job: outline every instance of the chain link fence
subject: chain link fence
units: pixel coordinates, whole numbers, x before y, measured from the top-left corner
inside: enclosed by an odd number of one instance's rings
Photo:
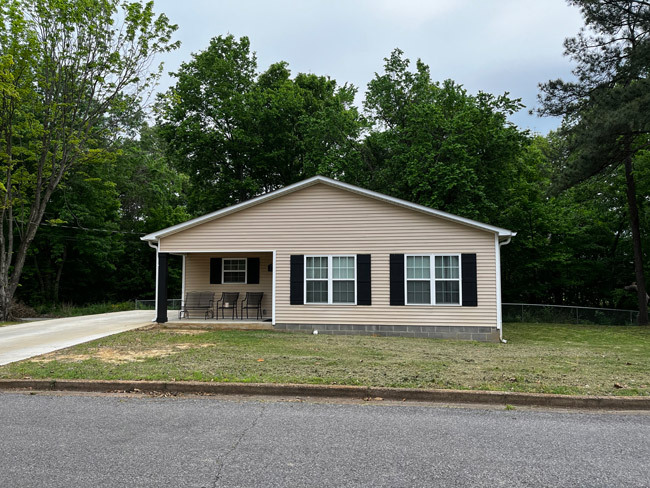
[[[503,322],[583,324],[587,325],[637,325],[638,311],[604,308],[598,308],[574,306],[534,304],[512,303],[502,303],[502,316]]]
[[[598,308],[574,306],[514,303],[502,303],[502,322],[547,323],[564,323],[592,325],[637,325],[638,311],[604,308]],[[155,300],[151,299],[143,300],[135,299],[135,310],[155,310]],[[168,310],[179,310],[181,306],[181,299],[168,299]]]
[[[135,310],[155,310],[155,303],[156,303],[155,299],[145,300],[135,299]],[[181,306],[181,299],[167,299],[167,306],[168,310],[179,310]]]

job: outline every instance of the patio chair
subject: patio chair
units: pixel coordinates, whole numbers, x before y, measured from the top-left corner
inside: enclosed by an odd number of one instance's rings
[[[219,311],[220,307],[221,309],[222,318],[224,318],[224,310],[228,309],[232,309],[232,318],[234,319],[237,315],[237,304],[239,296],[239,292],[222,292],[221,299],[217,300],[216,307],[217,318],[218,320]]]
[[[246,309],[246,318],[249,319],[248,312],[249,309],[256,309],[256,319],[262,320],[262,304],[263,292],[247,292],[245,297],[241,304],[241,308],[240,319],[244,320],[243,319],[243,310]]]
[[[184,317],[189,319],[191,311],[200,311],[204,312],[204,318],[207,319],[213,317],[213,309],[215,292],[187,292],[184,300],[179,311],[179,319]]]

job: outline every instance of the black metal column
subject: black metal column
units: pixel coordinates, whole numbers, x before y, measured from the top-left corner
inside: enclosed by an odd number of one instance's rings
[[[162,253],[158,252],[158,272],[157,295],[157,312],[156,323],[165,323],[168,321],[167,310],[167,293],[168,271],[168,253]]]

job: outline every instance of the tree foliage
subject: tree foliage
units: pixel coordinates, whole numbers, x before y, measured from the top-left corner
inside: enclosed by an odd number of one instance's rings
[[[471,95],[461,86],[450,80],[439,83],[432,81],[429,67],[418,60],[415,71],[409,71],[409,61],[398,48],[385,61],[385,73],[376,75],[369,85],[364,105],[369,119],[373,124],[371,133],[363,142],[363,165],[357,178],[369,187],[418,203],[472,218],[478,218],[495,223],[508,195],[508,185],[514,175],[527,140],[526,135],[508,121],[507,117],[521,107],[519,101],[510,99],[507,95],[495,96],[485,93]]]
[[[626,200],[621,167],[559,193],[554,189],[553,176],[560,171],[565,159],[566,143],[558,133],[552,133],[545,137],[535,137],[528,148],[522,171],[512,183],[514,199],[503,210],[503,217],[506,227],[516,230],[518,235],[503,250],[503,295],[505,301],[532,303],[578,304],[585,306],[629,308],[634,306],[634,297],[623,289],[634,277],[628,263],[633,259],[632,245],[626,213]]]
[[[0,224],[0,313],[6,319],[31,244],[41,223],[48,204],[60,183],[78,166],[98,158],[105,146],[102,140],[107,136],[101,123],[110,113],[116,113],[137,102],[139,95],[155,81],[157,72],[148,73],[154,56],[176,46],[170,40],[175,28],[164,15],[155,16],[152,3],[122,2],[117,0],[3,0],[0,4],[0,51],[2,55],[0,97],[0,170],[3,174],[2,205]]]
[[[341,174],[343,161],[354,146],[361,128],[356,108],[352,105],[356,90],[348,85],[338,86],[336,82],[326,77],[301,73],[292,79],[286,62],[272,64],[265,72],[258,74],[256,58],[246,37],[220,36],[212,39],[207,49],[196,54],[175,73],[177,83],[158,100],[158,120],[178,169],[188,174],[191,182],[190,207],[194,213],[207,212],[295,182],[318,173],[334,176]]]
[[[639,323],[648,324],[648,315],[640,222],[634,163],[636,156],[650,147],[650,21],[650,3],[640,0],[570,0],[569,3],[580,8],[586,25],[577,36],[565,40],[565,53],[575,64],[575,81],[554,80],[541,85],[541,115],[564,115],[563,131],[569,144],[569,155],[562,168],[562,186],[567,187],[601,173],[607,173],[622,165],[625,170],[625,183],[628,212],[634,247],[635,276],[638,285]]]
[[[185,197],[189,178],[171,168],[164,152],[164,143],[160,140],[157,129],[142,126],[138,139],[126,139],[117,143],[116,151],[106,154],[107,158],[85,166],[68,177],[61,185],[48,206],[43,224],[30,248],[20,289],[17,294],[20,298],[34,304],[83,303],[130,300],[152,296],[155,276],[155,253],[140,241],[141,235],[188,220]],[[176,295],[180,292],[180,267],[177,260],[172,262],[169,290]]]
[[[164,17],[154,18],[150,4],[120,8],[113,1],[95,2],[85,11],[85,1],[0,1],[2,16],[0,71],[0,162],[7,179],[0,191],[4,200],[3,243],[11,280],[17,280],[15,246],[22,246],[31,221],[29,212],[41,212],[39,229],[27,249],[17,297],[30,303],[87,302],[153,297],[155,253],[140,241],[140,236],[320,173],[384,193],[517,231],[517,237],[502,249],[503,301],[632,307],[633,296],[622,288],[632,281],[635,238],[629,215],[628,177],[624,154],[632,165],[638,205],[639,240],[647,249],[650,200],[641,197],[650,194],[650,150],[644,149],[644,114],[634,113],[634,107],[646,107],[640,36],[634,52],[625,47],[625,31],[585,31],[566,45],[578,64],[576,82],[554,81],[544,86],[542,112],[566,115],[562,129],[547,136],[530,136],[508,120],[523,105],[506,94],[471,93],[453,80],[436,81],[423,62],[412,64],[399,49],[392,52],[368,86],[361,116],[354,105],[356,88],[316,74],[292,74],[286,62],[277,62],[260,72],[248,38],[216,37],[177,70],[175,85],[157,99],[155,127],[148,127],[138,102],[151,54],[174,47],[168,37],[173,29]],[[101,45],[100,65],[85,66],[81,52],[58,54],[67,60],[41,65],[46,53],[39,42],[38,15],[48,20],[51,14],[35,7],[52,9],[51,18],[69,27],[68,34],[58,33],[43,46],[70,46],[69,35],[90,54]],[[604,24],[624,1],[576,2],[588,18]],[[144,51],[116,49],[109,31],[119,25],[133,25],[113,34],[132,36]],[[119,90],[111,70],[129,69],[127,60],[141,60],[139,71]],[[180,295],[180,263],[171,263],[171,297]],[[114,91],[94,91],[83,70],[91,70],[95,82]],[[121,12],[122,20],[109,24],[107,14]],[[44,194],[51,181],[57,181],[45,205]],[[84,28],[90,15],[104,20]],[[45,94],[59,97],[47,106]],[[59,179],[53,168],[65,168]],[[642,3],[629,1],[630,11]],[[51,30],[54,20],[41,21]],[[11,235],[15,253],[8,253]],[[54,84],[44,83],[46,72]]]

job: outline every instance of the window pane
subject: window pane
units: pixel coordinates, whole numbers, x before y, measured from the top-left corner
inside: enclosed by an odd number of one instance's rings
[[[407,304],[431,304],[430,289],[430,281],[407,281]]]
[[[430,279],[430,256],[407,256],[407,279]]]
[[[460,304],[459,281],[437,281],[435,286],[436,300],[436,304]]]
[[[459,260],[458,256],[436,256],[435,261],[435,275],[436,279],[459,279]]]
[[[246,259],[240,259],[224,259],[223,264],[224,276],[223,274],[224,283],[245,283],[246,279]]]
[[[306,299],[307,303],[328,303],[328,298],[327,281],[306,281],[306,289],[307,295]]]
[[[350,279],[354,279],[355,272],[354,268],[355,264],[355,259],[352,257],[346,257],[348,258],[344,258],[347,263],[347,278]]]
[[[315,256],[317,257],[307,257],[306,266],[306,279],[327,279],[327,257]]]
[[[333,303],[355,303],[355,292],[354,281],[333,281]]]
[[[224,271],[224,283],[245,283],[245,272],[239,271]]]
[[[245,271],[246,267],[246,259],[224,259],[223,261],[224,271],[233,271],[240,270]]]
[[[320,260],[320,274],[321,274],[320,278],[325,280],[328,276],[328,261],[327,257],[321,257]]]
[[[350,257],[332,257],[332,279],[354,279],[354,258]]]

